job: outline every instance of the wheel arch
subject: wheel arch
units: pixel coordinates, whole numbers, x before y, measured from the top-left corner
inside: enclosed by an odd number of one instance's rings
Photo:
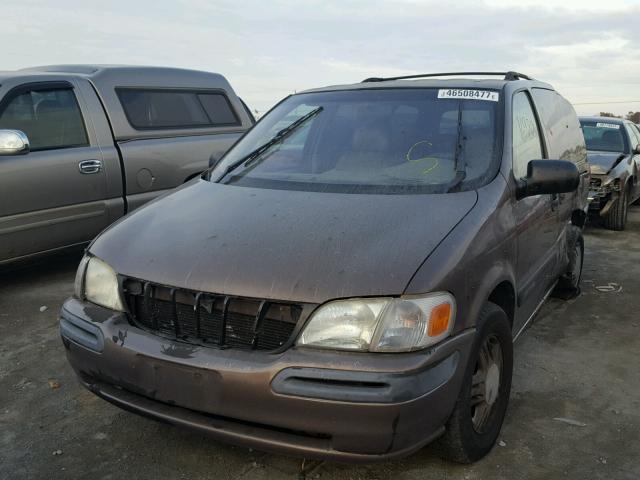
[[[485,270],[472,277],[471,283],[467,284],[468,292],[473,292],[473,296],[469,300],[468,309],[466,313],[469,317],[469,326],[474,326],[483,308],[488,301],[498,306],[504,311],[508,318],[510,325],[513,326],[516,315],[517,303],[517,292],[514,269],[511,263],[505,260],[495,262],[495,263]]]
[[[509,320],[511,328],[515,319],[516,297],[516,293],[513,284],[508,280],[504,280],[497,285],[496,285],[488,296],[487,301],[495,304],[501,308],[506,314]]]
[[[588,216],[586,212],[582,209],[576,208],[571,215],[571,225],[581,228],[585,226]]]
[[[631,191],[637,184],[637,178],[635,174],[631,174],[628,178],[625,184],[625,188],[629,189],[629,193],[631,193]]]

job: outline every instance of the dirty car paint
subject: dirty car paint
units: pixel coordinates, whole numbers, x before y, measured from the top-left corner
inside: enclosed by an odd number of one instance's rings
[[[175,191],[162,202],[155,202],[133,213],[126,222],[119,223],[102,234],[90,248],[91,253],[106,260],[118,273],[167,285],[178,285],[182,288],[226,294],[242,292],[243,296],[313,303],[320,303],[329,299],[356,296],[401,294],[420,264],[474,206],[477,200],[476,191],[431,195],[362,195],[273,190],[228,186],[200,180]]]

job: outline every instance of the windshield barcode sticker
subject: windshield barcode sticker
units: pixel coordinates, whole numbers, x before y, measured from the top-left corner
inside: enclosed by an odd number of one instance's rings
[[[616,129],[620,129],[620,125],[618,124],[606,123],[598,122],[596,125],[597,128],[605,128]]]
[[[438,93],[438,99],[462,99],[481,100],[497,102],[499,101],[499,93],[494,91],[466,89],[440,89]]]

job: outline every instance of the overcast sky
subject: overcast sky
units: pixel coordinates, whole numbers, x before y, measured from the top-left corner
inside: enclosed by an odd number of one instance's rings
[[[263,112],[287,94],[312,87],[361,81],[364,77],[459,70],[517,70],[549,82],[575,104],[594,102],[630,102],[575,106],[579,114],[596,113],[603,110],[625,113],[630,109],[640,110],[640,0],[517,0],[435,1],[317,0],[238,1],[194,0],[113,0],[94,2],[87,0],[3,0],[0,20],[1,70],[56,63],[104,63],[176,66],[223,73],[250,106]]]

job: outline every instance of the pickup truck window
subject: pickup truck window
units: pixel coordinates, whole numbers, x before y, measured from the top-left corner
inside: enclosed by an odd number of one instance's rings
[[[22,90],[14,96],[10,97],[0,113],[0,129],[15,129],[23,131],[29,139],[31,151],[36,151],[85,146],[89,144],[83,118],[74,93],[71,88],[57,89],[39,89],[37,87],[31,90]]]
[[[199,94],[198,97],[205,110],[208,117],[214,125],[239,125],[239,121],[233,110],[226,96],[216,93],[208,93],[206,94]]]
[[[117,88],[117,93],[128,120],[133,127],[139,130],[149,129],[184,128],[240,125],[240,121],[226,96],[222,93],[205,91],[127,88]]]

